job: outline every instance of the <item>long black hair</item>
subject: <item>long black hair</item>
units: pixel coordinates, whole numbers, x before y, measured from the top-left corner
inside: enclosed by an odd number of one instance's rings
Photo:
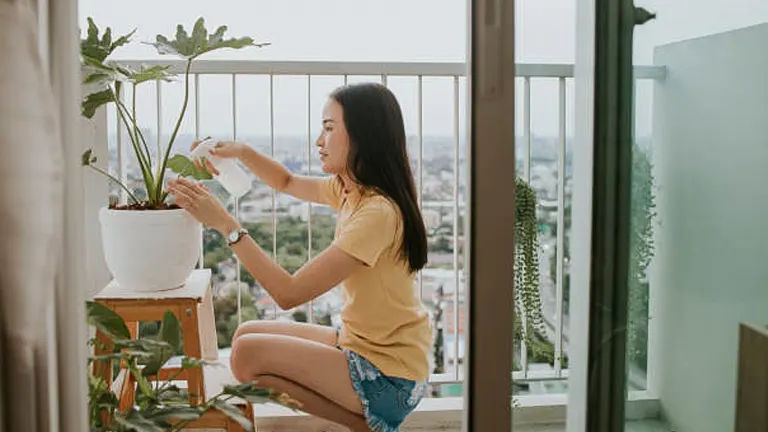
[[[383,85],[372,83],[363,83],[344,86],[336,89],[330,97],[342,106],[345,126],[350,140],[350,145],[347,166],[353,179],[362,186],[374,189],[394,202],[400,210],[403,222],[403,236],[400,247],[400,255],[403,260],[408,262],[409,269],[414,272],[422,269],[427,262],[428,252],[426,229],[418,204],[415,184],[408,155],[404,122],[400,106],[394,94]]]

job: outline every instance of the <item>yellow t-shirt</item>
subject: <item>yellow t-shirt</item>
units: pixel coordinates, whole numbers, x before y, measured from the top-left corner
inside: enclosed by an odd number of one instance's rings
[[[364,263],[365,267],[357,271],[342,283],[344,305],[341,314],[342,325],[339,338],[339,346],[350,350],[364,357],[378,368],[385,375],[413,380],[426,380],[429,375],[429,354],[432,336],[432,331],[427,311],[418,296],[414,285],[415,275],[409,271],[408,264],[400,258],[399,250],[402,237],[402,218],[398,207],[386,197],[374,192],[354,190],[345,193],[341,180],[336,176],[325,181],[325,200],[338,214],[334,240],[332,244]]]

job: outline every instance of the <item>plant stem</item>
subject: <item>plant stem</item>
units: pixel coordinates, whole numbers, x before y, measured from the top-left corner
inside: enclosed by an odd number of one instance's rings
[[[143,145],[145,150],[148,163],[148,167],[151,171],[152,163],[152,157],[146,141],[137,124],[136,103],[137,99],[136,94],[137,84],[133,83],[132,100],[132,116],[134,128],[136,136],[140,136]]]
[[[118,81],[115,84],[115,88],[112,92],[117,111],[121,120],[125,127],[128,135],[134,148],[136,152],[136,144],[139,139],[134,133],[134,129],[132,126],[134,122],[130,117],[129,113],[122,100],[122,83]],[[144,155],[137,152],[138,161],[143,170],[143,168],[146,162],[146,159],[139,157]]]
[[[138,204],[140,202],[123,183],[109,173],[98,167],[89,164],[88,167],[101,174],[107,177],[111,180],[118,184],[119,186],[125,190],[134,203]]]
[[[145,140],[142,133],[138,128],[135,118],[131,116],[129,110],[122,101],[117,101],[117,105],[119,113],[125,125],[129,135],[132,139],[132,143],[137,154],[144,166],[148,169],[150,169],[150,164],[147,154],[146,156],[139,146],[140,141],[146,149],[147,148]],[[130,132],[133,128],[135,135]]]
[[[182,373],[188,369],[183,368],[179,368],[179,370],[178,370],[167,379],[159,389],[158,392],[162,391],[163,390]],[[158,381],[159,379],[159,372],[158,374]]]
[[[167,167],[167,162],[174,142],[176,138],[187,109],[189,100],[189,88],[190,84],[189,80],[189,76],[192,63],[192,59],[188,59],[185,74],[185,93],[181,112],[177,121],[173,132],[170,138],[164,155],[161,162],[156,181],[156,188],[155,192],[158,199],[162,194],[162,186],[163,184],[165,171]]]
[[[141,170],[147,192],[149,204],[154,204],[153,198],[154,184],[154,178],[145,156],[138,143],[139,135],[143,140],[143,136],[139,130],[138,133],[138,137],[131,134],[132,125],[135,125],[135,119],[131,118],[125,105],[124,105],[115,94],[116,106],[121,119],[125,125],[129,135],[135,153]],[[128,118],[132,121],[129,123]]]

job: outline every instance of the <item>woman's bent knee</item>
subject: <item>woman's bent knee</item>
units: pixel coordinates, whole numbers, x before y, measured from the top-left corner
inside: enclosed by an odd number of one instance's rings
[[[264,332],[260,330],[263,326],[263,322],[257,320],[253,320],[244,322],[239,325],[234,333],[232,338],[233,342],[241,336],[245,334]]]
[[[271,342],[274,342],[273,336],[269,335],[259,334],[250,332],[245,334],[238,338],[233,340],[231,349],[230,360],[230,367],[233,374],[236,379],[241,382],[249,382],[255,380],[256,376],[264,372],[267,367],[268,356],[264,353],[269,351],[267,347]]]
[[[244,346],[243,339],[233,338],[230,356],[230,368],[235,379],[242,383],[253,381],[255,378],[255,372],[253,368],[255,362],[248,358],[248,354],[243,351],[245,351]]]

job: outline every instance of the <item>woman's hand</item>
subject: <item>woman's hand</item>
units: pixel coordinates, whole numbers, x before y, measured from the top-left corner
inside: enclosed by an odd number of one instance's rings
[[[235,141],[218,141],[210,154],[215,157],[224,159],[231,158],[240,158],[247,146],[245,144]],[[205,161],[206,167],[209,172],[215,175],[219,174],[218,170],[216,170],[212,163],[206,157]],[[198,140],[191,145],[190,152],[194,150],[202,141]],[[194,163],[199,170],[204,170],[198,160],[195,160]]]
[[[226,210],[217,198],[210,193],[205,187],[199,184],[183,178],[179,178],[169,181],[169,190],[176,198],[176,204],[186,210],[201,223],[208,227],[218,231],[224,235],[238,226],[237,222]]]

